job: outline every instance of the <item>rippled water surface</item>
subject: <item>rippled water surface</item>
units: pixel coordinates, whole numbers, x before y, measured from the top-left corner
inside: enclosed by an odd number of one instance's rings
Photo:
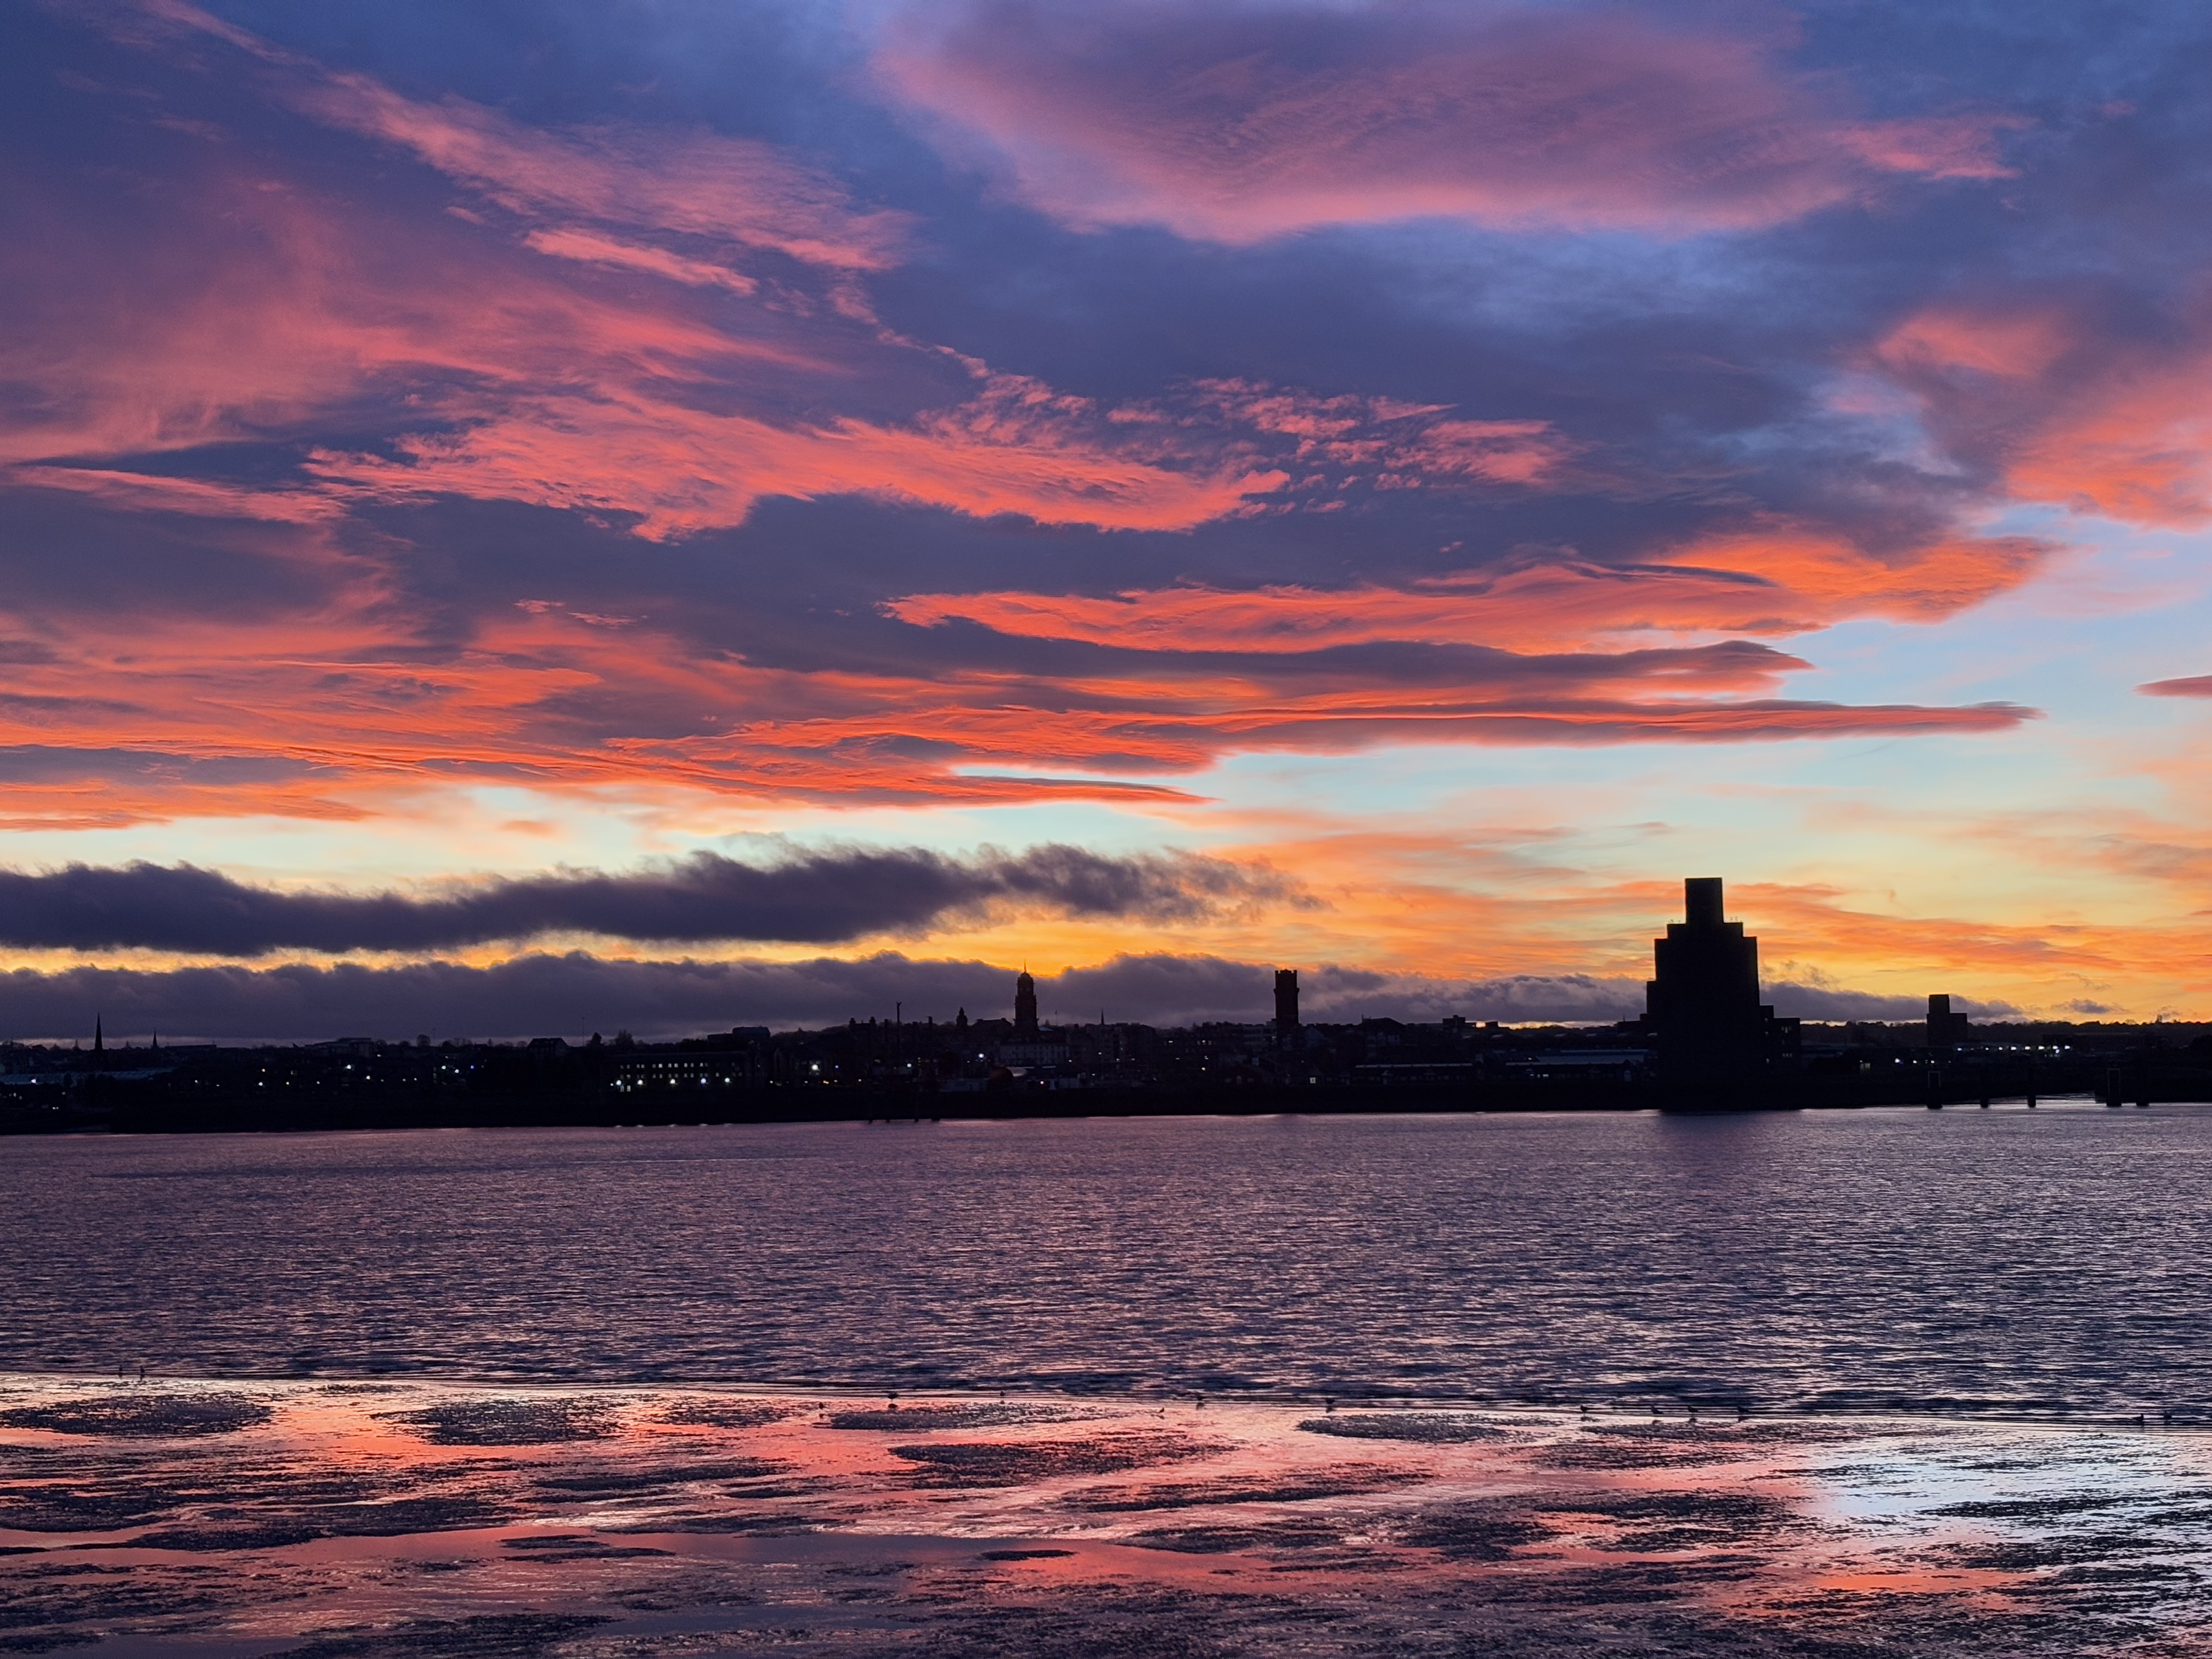
[[[555,1379],[721,1379],[865,1386],[1267,1389],[1598,1399],[1644,1392],[1753,1402],[2212,1415],[2205,1334],[2212,1322],[2212,1111],[2043,1109],[1678,1117],[1633,1115],[1214,1119],[185,1138],[11,1139],[0,1146],[0,1366],[72,1370],[513,1376]]]

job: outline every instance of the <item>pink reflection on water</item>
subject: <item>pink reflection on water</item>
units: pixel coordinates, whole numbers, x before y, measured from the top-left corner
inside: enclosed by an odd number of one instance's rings
[[[30,1629],[40,1639],[303,1639],[321,1630],[536,1610],[627,1620],[647,1601],[695,1634],[745,1605],[828,1620],[857,1595],[885,1630],[1140,1587],[1194,1599],[1256,1592],[1319,1608],[1358,1603],[1415,1626],[1440,1595],[1488,1618],[1501,1596],[1601,1610],[1615,1624],[1672,1613],[1812,1630],[1914,1618],[1918,1606],[1973,1622],[2065,1610],[2063,1568],[2089,1555],[2105,1583],[2127,1585],[2130,1615],[2181,1627],[2203,1616],[2195,1587],[2212,1555],[2182,1501],[2212,1475],[2212,1443],[2191,1436],[1872,1419],[1718,1423],[1431,1404],[1415,1410],[1260,1402],[933,1396],[900,1402],[719,1388],[471,1388],[447,1383],[137,1382],[0,1376],[0,1607],[30,1607],[53,1568],[129,1571],[137,1603]],[[270,1419],[228,1432],[168,1432],[181,1404],[266,1406]],[[72,1433],[34,1415],[90,1401],[130,1431]],[[2139,1549],[2111,1546],[2123,1522]]]

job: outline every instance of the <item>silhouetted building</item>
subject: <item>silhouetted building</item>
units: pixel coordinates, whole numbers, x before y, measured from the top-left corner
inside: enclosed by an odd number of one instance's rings
[[[1671,1085],[1713,1085],[1751,1080],[1767,1070],[1771,1060],[1794,1048],[1797,1021],[1778,1019],[1759,1000],[1757,939],[1723,915],[1723,883],[1718,877],[1686,879],[1686,921],[1668,924],[1666,936],[1654,941],[1656,977],[1648,982],[1646,1020],[1652,1029],[1661,1074]]]
[[[1298,983],[1297,969],[1281,969],[1274,972],[1274,1024],[1276,1042],[1279,1047],[1288,1048],[1297,1042],[1301,1029],[1298,1005]]]
[[[1953,1047],[1967,1040],[1972,1029],[1970,1018],[1966,1014],[1952,1012],[1950,995],[1938,994],[1929,995],[1926,1019],[1927,1044],[1931,1049]]]
[[[1034,977],[1025,969],[1018,976],[1014,1014],[1014,1034],[1017,1041],[1035,1042],[1040,1035]]]

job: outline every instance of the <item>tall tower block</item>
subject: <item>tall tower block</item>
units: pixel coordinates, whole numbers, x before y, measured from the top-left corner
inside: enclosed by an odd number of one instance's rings
[[[1765,1069],[1769,1052],[1772,1012],[1759,1002],[1757,939],[1745,933],[1742,923],[1725,921],[1723,879],[1703,877],[1685,881],[1686,920],[1668,925],[1666,936],[1654,941],[1655,977],[1647,983],[1647,1018],[1654,1030],[1662,1074],[1674,1084],[1743,1080]]]

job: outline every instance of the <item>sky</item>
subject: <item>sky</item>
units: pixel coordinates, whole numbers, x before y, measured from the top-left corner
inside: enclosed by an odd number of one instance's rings
[[[2212,1018],[2212,14],[2175,0],[1658,4],[906,0],[0,0],[0,1035],[454,1038],[1004,1014],[1025,964],[1051,1019],[1262,1018],[1273,966],[1300,969],[1308,1016],[1608,1020],[1632,1015],[1684,876],[1722,875],[1783,1014],[1911,1018],[1935,990],[1994,1017]]]

